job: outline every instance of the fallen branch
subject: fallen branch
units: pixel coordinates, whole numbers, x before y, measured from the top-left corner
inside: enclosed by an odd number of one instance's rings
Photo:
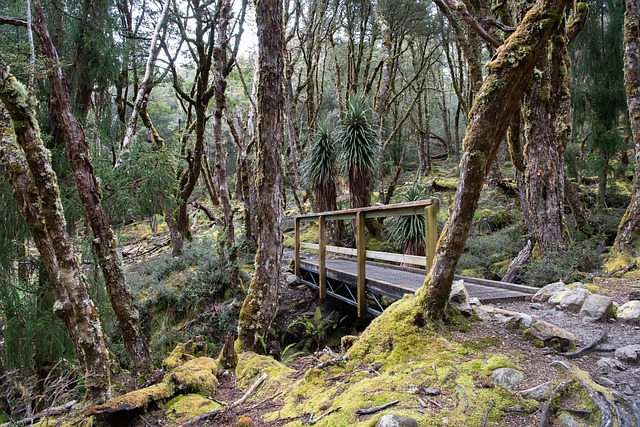
[[[589,344],[573,352],[569,353],[558,353],[562,356],[568,358],[576,358],[588,352],[593,349],[598,345],[605,340],[607,336],[606,331],[604,331],[601,336]]]
[[[346,361],[348,360],[348,356],[346,354],[345,356],[337,357],[331,359],[327,361],[319,363],[320,364],[316,365],[316,369],[321,369],[326,367],[333,366]]]
[[[275,394],[274,395],[264,399],[247,408],[243,409],[242,412],[247,412],[257,408],[258,407],[268,401],[273,400],[277,397],[279,397],[283,392],[284,391],[280,391]]]
[[[61,406],[52,408],[46,409],[36,414],[31,417],[24,418],[18,421],[14,421],[5,425],[24,425],[28,424],[30,425],[38,421],[43,418],[55,416],[63,414],[69,411],[77,402],[76,400],[71,400],[73,401],[68,402]]]
[[[555,395],[559,393],[573,382],[573,380],[568,380],[561,383],[551,391],[548,399],[545,403],[541,409],[541,418],[540,422],[539,427],[546,427],[549,425],[550,411],[552,406],[552,402],[555,396]]]
[[[268,376],[266,373],[263,373],[253,384],[241,398],[233,403],[229,406],[231,408],[237,406],[238,406],[244,402],[255,390],[258,387],[265,381]]]
[[[321,420],[325,417],[329,415],[342,409],[342,407],[337,407],[322,414],[317,418],[313,418],[314,413],[311,413],[308,421],[304,422],[304,424],[313,425],[320,421]]]
[[[630,419],[628,420],[626,425],[635,426],[640,425],[640,403],[637,401],[629,398],[616,390],[610,389],[615,398],[620,401],[627,405],[630,413]]]
[[[394,400],[394,401],[375,407],[368,409],[359,409],[355,411],[356,416],[357,415],[367,415],[376,413],[394,405],[398,404],[401,400]]]
[[[456,383],[456,386],[459,387],[462,392],[462,395],[465,401],[465,403],[464,407],[462,411],[464,414],[468,410],[469,404],[466,392],[465,390],[460,384]],[[456,395],[459,402],[459,394],[460,393],[456,392]]]

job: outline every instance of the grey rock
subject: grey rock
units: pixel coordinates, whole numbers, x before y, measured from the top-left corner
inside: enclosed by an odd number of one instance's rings
[[[586,289],[581,288],[577,288],[572,290],[567,293],[561,292],[562,296],[558,303],[558,308],[565,311],[579,312],[587,297],[591,295],[591,292]],[[556,293],[550,300],[555,298]]]
[[[591,294],[585,300],[581,307],[579,315],[581,320],[584,322],[594,322],[603,319],[612,306],[613,299],[605,295]]]
[[[451,290],[449,297],[449,304],[454,307],[458,309],[462,313],[470,315],[472,312],[471,306],[469,300],[469,296],[464,284],[464,280],[458,280],[453,282]]]
[[[432,387],[429,387],[423,390],[423,392],[427,395],[433,396],[437,396],[441,394],[441,391]]]
[[[491,317],[485,306],[473,306],[472,308],[474,313],[484,322],[491,320]]]
[[[552,382],[546,382],[537,386],[524,390],[517,392],[522,397],[528,399],[532,399],[538,401],[542,401],[546,400],[550,393],[552,388]]]
[[[616,386],[618,384],[617,383],[610,379],[606,377],[601,376],[599,377],[595,377],[594,380],[597,383],[605,387],[611,388]]]
[[[640,301],[636,300],[632,300],[622,305],[618,308],[616,316],[618,320],[628,323],[633,324],[640,324]]]
[[[381,417],[375,425],[377,427],[418,427],[418,423],[415,419],[399,415],[393,414],[386,414]]]
[[[292,286],[296,286],[300,284],[301,283],[299,277],[293,274],[291,274],[287,276],[286,281],[287,285]]]
[[[505,322],[505,325],[514,329],[526,329],[532,326],[533,320],[532,316],[524,313],[519,313],[519,314],[507,319]]]
[[[480,306],[482,305],[479,298],[475,297],[471,297],[469,300],[470,305],[475,306]]]
[[[635,394],[635,393],[632,387],[631,388],[629,384],[627,384],[622,388],[622,392],[626,395],[630,396],[634,396]]]
[[[550,345],[554,347],[558,347],[562,351],[566,351],[574,347],[576,339],[575,335],[568,331],[545,321],[536,319],[529,330],[530,335],[535,338],[542,341],[547,345]]]
[[[599,359],[596,363],[596,366],[600,372],[605,372],[613,370],[621,371],[626,370],[626,366],[617,359],[613,358],[604,357]]]
[[[579,289],[577,288],[586,289],[586,287],[583,283],[578,281],[579,282],[573,282],[567,285],[568,288],[573,290],[574,289]]]
[[[562,426],[569,427],[582,427],[583,425],[571,416],[566,414],[565,414],[560,417],[560,422]]]
[[[552,295],[557,292],[568,289],[563,282],[556,282],[547,285],[540,289],[532,298],[532,303],[538,303],[547,302]]]
[[[616,349],[614,354],[617,359],[627,362],[637,362],[640,358],[640,345],[636,344],[634,345],[629,345]]]
[[[529,308],[533,309],[534,310],[541,310],[545,307],[540,303],[531,303],[530,305],[529,303]]]
[[[495,383],[509,389],[513,389],[518,385],[524,380],[524,374],[520,371],[515,369],[509,368],[500,368],[495,370],[494,370],[490,377],[491,380]]]
[[[550,304],[555,306],[559,305],[562,300],[573,291],[567,288],[566,289],[555,292],[551,295],[547,301]]]

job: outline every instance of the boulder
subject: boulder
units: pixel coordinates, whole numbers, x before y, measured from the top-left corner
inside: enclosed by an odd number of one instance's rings
[[[500,368],[495,370],[494,370],[490,377],[493,382],[504,387],[508,389],[512,389],[521,383],[524,379],[524,374],[520,371],[515,369],[509,368]]]
[[[200,357],[191,360],[177,367],[165,375],[164,382],[175,384],[176,389],[191,393],[207,392],[212,394],[217,390],[218,382],[216,375],[221,371],[216,360],[208,357]]]
[[[626,370],[626,366],[622,364],[619,360],[614,358],[604,357],[599,359],[596,363],[596,367],[597,367],[599,371],[604,372],[613,370],[622,371]]]
[[[592,293],[586,289],[582,288],[577,288],[568,292],[564,291],[555,294],[550,298],[549,302],[554,304],[557,300],[557,305],[559,309],[566,311],[579,312],[583,304],[586,300]]]
[[[290,274],[286,277],[286,281],[287,285],[292,286],[296,286],[301,284],[300,278],[296,275],[292,274]]]
[[[381,417],[375,425],[377,427],[418,427],[418,423],[415,419],[399,415],[393,414],[386,414]]]
[[[532,298],[532,302],[536,303],[547,302],[552,295],[557,292],[565,290],[569,290],[563,282],[555,282],[557,283],[552,283],[545,286],[538,291]]]
[[[628,323],[635,324],[640,324],[640,301],[636,300],[632,300],[622,305],[618,308],[616,316],[618,320]]]
[[[549,395],[552,389],[553,384],[549,381],[541,384],[532,388],[520,391],[518,393],[520,396],[526,399],[532,399],[538,401],[545,401]]]
[[[629,345],[616,349],[615,354],[614,352],[616,358],[623,361],[633,363],[637,363],[640,358],[640,345],[635,344],[633,345]]]
[[[513,329],[526,329],[532,326],[533,320],[532,316],[524,313],[520,313],[510,318],[505,321],[505,325]]]
[[[541,320],[536,320],[526,332],[527,333],[534,338],[543,342],[547,346],[563,351],[567,351],[575,347],[575,343],[576,339],[575,335],[568,331],[545,321]]]
[[[613,302],[612,298],[602,295],[596,294],[592,294],[587,297],[582,306],[579,313],[580,319],[584,322],[594,322],[605,318],[607,313],[609,312],[612,306]]]
[[[468,293],[464,285],[464,280],[458,280],[453,282],[451,290],[449,297],[449,304],[457,309],[461,312],[467,315],[472,315],[472,309],[470,304],[469,297]]]

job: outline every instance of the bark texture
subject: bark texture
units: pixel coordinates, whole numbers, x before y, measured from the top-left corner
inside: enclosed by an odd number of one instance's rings
[[[72,109],[68,88],[59,64],[57,52],[49,35],[40,3],[36,0],[34,6],[36,17],[34,29],[40,41],[40,48],[43,55],[56,65],[50,68],[48,75],[52,96],[52,105],[56,118],[67,141],[66,154],[78,191],[79,197],[85,210],[94,238],[92,243],[94,252],[104,277],[105,285],[121,331],[124,344],[135,366],[143,369],[150,364],[150,355],[147,343],[142,331],[137,310],[135,309],[130,291],[125,282],[122,264],[113,233],[101,203],[101,190],[94,174],[92,165],[89,159],[88,146],[83,130]]]
[[[55,298],[54,311],[64,322],[74,345],[77,358],[84,371],[84,378],[88,399],[102,401],[110,396],[110,378],[108,366],[108,354],[97,311],[91,300],[68,235],[56,176],[50,164],[50,154],[43,145],[32,105],[23,86],[14,77],[1,70],[0,78],[0,169],[11,186],[18,205],[25,218],[49,275]]]
[[[640,236],[640,0],[625,0],[625,34],[624,51],[625,73],[625,85],[633,143],[635,147],[635,165],[633,193],[628,207],[620,223],[617,236],[613,246],[616,250],[629,251],[635,248],[634,244]]]
[[[454,270],[464,248],[481,189],[498,149],[529,82],[535,65],[546,48],[548,39],[560,27],[567,0],[540,0],[527,14],[516,30],[497,51],[495,58],[488,66],[489,73],[483,84],[470,113],[469,125],[466,132],[459,184],[449,217],[437,245],[435,262],[423,286],[417,293],[418,299],[432,319],[439,320],[443,318],[454,275]]]
[[[239,339],[242,350],[261,350],[259,337],[265,338],[277,304],[279,281],[282,258],[282,230],[281,226],[282,206],[282,168],[281,161],[283,138],[283,114],[282,107],[284,103],[283,86],[283,43],[282,2],[278,0],[261,0],[255,2],[258,39],[258,54],[259,76],[257,93],[258,133],[256,183],[257,190],[258,234],[258,248],[255,260],[256,270],[240,313],[239,324]]]

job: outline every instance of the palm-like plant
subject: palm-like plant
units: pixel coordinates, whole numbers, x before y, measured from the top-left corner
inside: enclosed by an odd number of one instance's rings
[[[350,101],[343,121],[339,128],[337,137],[340,148],[340,160],[348,172],[349,179],[350,203],[350,208],[366,207],[370,205],[370,193],[374,168],[376,167],[377,162],[380,151],[380,142],[376,131],[369,122],[364,100],[358,96],[353,96]]]
[[[315,198],[317,212],[336,210],[336,179],[337,175],[336,158],[336,148],[334,126],[330,119],[326,118],[318,123],[315,137],[310,146],[302,166],[305,179],[312,188]]]
[[[402,244],[403,246],[403,253],[409,255],[416,255],[423,256],[425,253],[425,220],[424,215],[409,215],[405,216],[395,217],[389,221],[387,233],[389,238]],[[406,187],[402,193],[401,198],[401,202],[409,202],[423,200],[425,197],[425,190],[416,184]]]

